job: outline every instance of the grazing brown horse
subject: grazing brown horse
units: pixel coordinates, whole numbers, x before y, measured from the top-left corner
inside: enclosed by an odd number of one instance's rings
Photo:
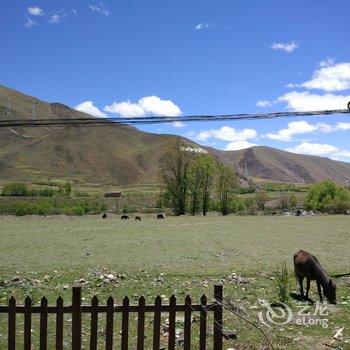
[[[306,295],[306,300],[309,300],[308,296],[310,288],[310,280],[316,280],[318,292],[321,303],[323,301],[321,287],[322,286],[324,296],[325,296],[330,303],[336,304],[336,285],[332,280],[326,273],[315,256],[305,251],[301,250],[294,254],[294,267],[295,275],[299,282],[300,288],[300,293],[304,298],[303,283],[303,279],[306,278],[307,280]]]

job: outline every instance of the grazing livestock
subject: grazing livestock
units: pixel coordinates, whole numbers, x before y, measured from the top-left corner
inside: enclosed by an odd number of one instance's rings
[[[307,279],[306,296],[306,300],[309,300],[308,296],[310,288],[310,280],[315,280],[316,281],[319,297],[321,302],[323,301],[321,287],[322,286],[324,296],[325,296],[330,303],[336,304],[336,285],[332,280],[326,273],[315,256],[305,251],[301,250],[294,254],[294,267],[295,275],[298,280],[300,287],[300,293],[302,297],[304,297],[303,284],[304,277]]]
[[[107,214],[105,213],[103,213],[102,218],[105,219],[107,218]]]
[[[158,213],[157,215],[157,219],[165,219],[165,215],[162,213]]]
[[[124,214],[124,215],[121,216],[121,220],[128,220],[129,218],[129,216]]]
[[[141,217],[139,216],[135,216],[135,221],[141,221]]]

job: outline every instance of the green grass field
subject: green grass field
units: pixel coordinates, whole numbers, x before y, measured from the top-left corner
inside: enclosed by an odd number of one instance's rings
[[[292,275],[292,257],[294,252],[300,249],[308,250],[318,257],[329,274],[350,273],[350,217],[341,216],[283,217],[258,216],[198,217],[171,217],[158,221],[152,217],[145,217],[142,222],[129,221],[123,222],[118,218],[84,217],[0,217],[0,304],[6,304],[10,295],[14,295],[21,304],[27,294],[37,303],[44,294],[52,304],[60,294],[68,304],[71,297],[70,287],[84,278],[83,295],[86,304],[97,293],[103,302],[112,294],[119,303],[124,295],[129,295],[133,302],[143,293],[150,304],[158,293],[165,301],[173,292],[182,302],[186,294],[190,294],[195,303],[204,292],[211,299],[214,284],[223,282],[225,295],[244,311],[249,319],[256,322],[258,311],[262,309],[258,300],[277,301],[277,293],[274,278],[276,268],[286,261],[290,274],[291,291],[296,291],[296,284]],[[276,349],[327,349],[331,346],[349,350],[350,345],[345,342],[350,339],[350,277],[336,278],[338,289],[338,305],[328,305],[329,328],[319,326],[301,326],[293,324],[266,329]],[[264,349],[269,347],[260,332],[229,312],[225,311],[225,329],[237,331],[238,339],[233,341],[225,341],[225,348],[246,349]],[[101,284],[100,275],[107,272],[125,276],[117,283]],[[0,314],[0,350],[6,347],[6,318]],[[244,277],[247,283],[237,283],[228,279],[232,272]],[[341,340],[332,339],[338,327],[345,327]],[[311,284],[311,297],[317,301],[316,286]],[[130,345],[132,350],[136,338],[131,327]],[[298,311],[298,304],[293,298],[289,302],[294,311]],[[14,276],[18,276],[21,282],[11,282]],[[33,328],[33,338],[37,337],[38,329]],[[196,335],[193,335],[193,348],[196,349]],[[101,330],[100,343],[102,348],[103,334]],[[18,333],[19,344],[23,334]],[[149,336],[146,343],[151,346]],[[85,326],[88,335],[88,321]],[[161,341],[166,345],[166,337]],[[65,344],[69,348],[69,338]]]

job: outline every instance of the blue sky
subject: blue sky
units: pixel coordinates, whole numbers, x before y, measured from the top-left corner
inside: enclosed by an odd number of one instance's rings
[[[0,84],[14,88],[47,101],[58,101],[96,115],[110,115],[117,116],[210,114],[344,108],[350,99],[350,53],[349,24],[350,2],[346,0],[311,0],[305,1],[253,0],[184,0],[72,1],[13,0],[0,2]],[[181,134],[200,143],[223,149],[239,149],[255,144],[350,161],[350,118],[345,116],[333,116],[263,121],[191,123],[139,127],[146,131]]]

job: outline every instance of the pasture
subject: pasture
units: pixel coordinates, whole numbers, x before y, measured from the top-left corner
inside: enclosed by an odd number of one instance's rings
[[[289,271],[291,291],[298,291],[293,276],[292,254],[299,249],[307,250],[315,254],[329,274],[350,273],[350,216],[277,217],[273,216],[248,216],[168,217],[164,220],[143,216],[142,222],[136,222],[132,219],[122,222],[118,216],[109,216],[104,220],[98,216],[70,217],[0,217],[0,304],[6,304],[11,293],[22,303],[26,295],[31,295],[37,303],[44,294],[52,304],[60,294],[68,302],[71,296],[71,286],[80,281],[83,285],[83,297],[87,303],[95,293],[104,301],[111,293],[119,303],[124,295],[135,299],[143,293],[149,302],[159,293],[166,303],[171,294],[175,293],[180,302],[188,293],[196,302],[203,293],[211,297],[214,284],[222,282],[224,286],[224,294],[232,300],[251,321],[256,321],[260,308],[259,299],[277,301],[277,291],[274,281],[275,269],[285,260]],[[350,277],[336,278],[338,289],[338,305],[329,307],[329,325],[326,329],[319,326],[304,326],[292,324],[266,329],[276,349],[327,349],[331,346],[347,349],[350,345],[343,342],[350,338]],[[267,344],[260,332],[226,310],[224,328],[237,332],[238,340],[225,341],[225,348],[246,349],[267,348]],[[0,349],[5,348],[6,336],[6,319],[0,314]],[[119,276],[116,282],[108,283],[101,282],[101,276],[107,273]],[[344,327],[342,340],[334,340],[333,336],[337,329]],[[311,286],[311,298],[318,300],[314,281]],[[298,303],[291,298],[290,303],[293,310],[298,310]],[[233,273],[241,277],[232,279]],[[33,337],[38,336],[34,328]]]

